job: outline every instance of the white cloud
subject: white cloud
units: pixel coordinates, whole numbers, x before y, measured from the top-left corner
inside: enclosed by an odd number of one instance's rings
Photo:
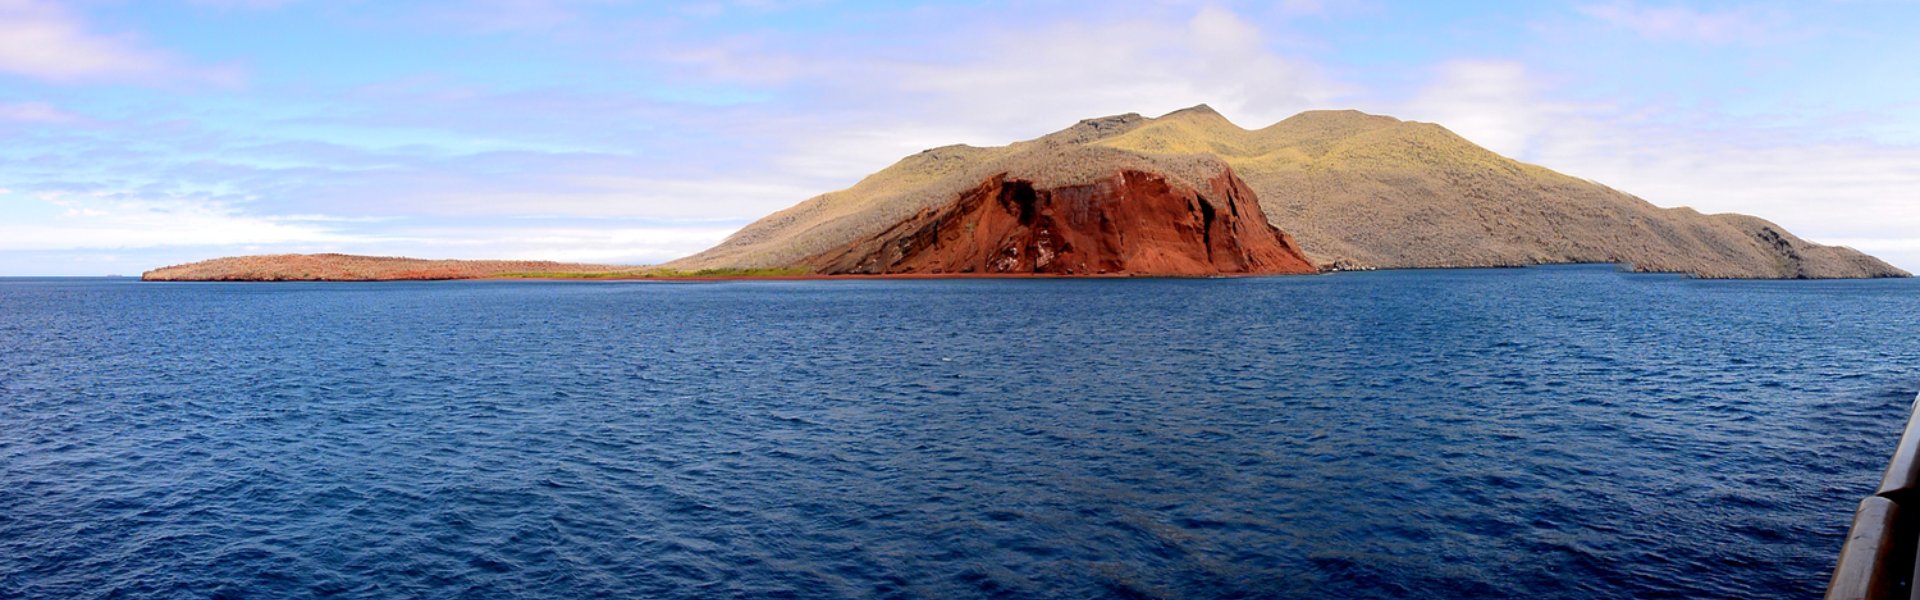
[[[1249,126],[1262,126],[1309,108],[1328,107],[1355,90],[1311,64],[1276,53],[1266,32],[1240,15],[1224,8],[1205,7],[1187,12],[1137,15],[1117,20],[1067,20],[1029,26],[945,27],[946,35],[920,41],[919,51],[819,54],[805,47],[783,48],[781,38],[733,37],[695,48],[677,47],[661,55],[705,80],[793,90],[804,117],[769,118],[764,112],[754,134],[788,144],[787,152],[773,160],[797,180],[850,183],[911,153],[947,144],[999,145],[1061,129],[1085,118],[1132,112],[1154,115],[1205,102]],[[813,194],[807,193],[758,207],[762,213],[783,207]]]
[[[922,95],[954,120],[1006,127],[1013,124],[1023,134],[1063,127],[1081,118],[1126,112],[1162,112],[1202,103],[1263,125],[1308,108],[1324,105],[1351,92],[1351,88],[1322,73],[1315,65],[1271,52],[1264,32],[1232,11],[1207,6],[1183,22],[1157,19],[1090,25],[1068,24],[1034,30],[1008,31],[964,42],[983,48],[964,63],[947,64],[928,62],[898,65],[899,92]]]
[[[1780,36],[1786,19],[1782,13],[1751,7],[1740,7],[1716,11],[1697,10],[1683,5],[1653,6],[1624,0],[1603,4],[1590,4],[1577,7],[1579,13],[1608,24],[1629,29],[1646,38],[1715,43],[1737,42],[1764,43]]]
[[[0,251],[30,251],[177,246],[268,244],[303,242],[341,242],[355,239],[323,228],[285,224],[245,215],[219,203],[185,200],[161,200],[129,199],[113,193],[104,198],[74,199],[68,194],[43,194],[39,197],[63,209],[49,215],[12,217],[0,223]]]
[[[1541,97],[1541,90],[1522,63],[1514,61],[1473,61],[1463,60],[1439,64],[1433,81],[1398,109],[1399,117],[1438,123],[1476,143],[1508,156],[1523,156],[1534,137],[1544,131],[1571,107],[1550,102]]]
[[[127,35],[106,35],[91,31],[85,20],[60,3],[41,0],[0,0],[0,73],[9,73],[62,83],[112,80],[160,81],[164,78],[187,79],[201,82],[230,83],[237,79],[237,73],[227,69],[188,68],[166,53],[142,46],[137,39]]]

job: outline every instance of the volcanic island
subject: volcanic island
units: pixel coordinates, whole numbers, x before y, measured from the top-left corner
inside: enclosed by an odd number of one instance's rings
[[[514,278],[575,279],[785,279],[990,277],[1207,277],[1289,275],[1372,269],[1504,267],[1576,263],[1614,263],[1629,271],[1671,273],[1718,279],[1804,279],[1906,277],[1911,274],[1850,248],[1814,244],[1758,217],[1661,207],[1607,186],[1501,156],[1434,124],[1348,111],[1309,111],[1257,130],[1242,129],[1204,104],[1153,118],[1130,114],[1091,119],[1039,138],[998,147],[946,146],[913,154],[845,189],[820,195],[755,221],[707,251],[655,266],[624,266],[531,261],[466,261],[314,254],[231,257],[155,269],[142,277],[154,281],[352,281]]]

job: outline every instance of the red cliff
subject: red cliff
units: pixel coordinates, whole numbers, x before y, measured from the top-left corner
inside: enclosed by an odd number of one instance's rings
[[[822,274],[1135,275],[1192,276],[1311,273],[1317,272],[1291,238],[1270,224],[1252,190],[1228,169],[1221,168],[1200,191],[1151,172],[1125,168],[1083,184],[1047,187],[1002,173],[991,177],[945,204],[927,208],[880,233],[804,259],[800,264]]]

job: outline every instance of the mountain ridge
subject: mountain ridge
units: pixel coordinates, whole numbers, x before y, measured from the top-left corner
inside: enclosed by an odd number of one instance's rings
[[[1604,185],[1505,157],[1468,141],[1439,125],[1350,110],[1307,111],[1258,129],[1244,129],[1203,103],[1150,119],[1134,113],[1087,119],[1038,138],[995,147],[943,146],[908,156],[845,189],[816,196],[751,224],[713,248],[666,264],[675,268],[764,268],[799,264],[812,255],[878,233],[1004,170],[1076,173],[1074,164],[1034,164],[1067,155],[1067,148],[1099,148],[1119,152],[1100,161],[1165,166],[1178,171],[1209,160],[1223,162],[1253,190],[1270,224],[1291,235],[1319,269],[1432,268],[1611,262],[1639,271],[1684,273],[1703,278],[1787,278],[1898,277],[1910,274],[1855,250],[1806,242],[1764,218],[1733,214],[1707,215],[1686,207],[1662,208]],[[1174,179],[1197,179],[1189,172],[1174,172]]]

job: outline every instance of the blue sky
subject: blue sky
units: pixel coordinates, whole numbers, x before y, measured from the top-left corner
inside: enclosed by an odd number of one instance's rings
[[[700,250],[757,217],[851,182],[917,150],[953,143],[996,145],[1036,136],[1088,117],[1129,112],[1155,115],[1204,101],[1243,126],[1259,127],[1305,109],[1349,108],[1442,124],[1491,149],[1631,192],[1659,205],[1762,215],[1813,241],[1851,245],[1920,272],[1920,0],[1761,2],[1588,1],[1439,3],[1354,0],[926,3],[797,1],[627,2],[616,0],[486,0],[467,3],[333,0],[0,0],[0,275],[131,274],[168,264],[234,254],[332,251],[387,255],[649,263]]]

